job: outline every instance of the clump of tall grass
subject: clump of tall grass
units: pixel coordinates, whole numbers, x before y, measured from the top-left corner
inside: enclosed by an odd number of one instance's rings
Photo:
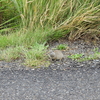
[[[14,29],[15,28],[19,26],[18,23],[18,22],[20,18],[18,15],[18,13],[16,9],[11,0],[0,0],[0,33],[7,33]]]
[[[77,8],[75,12],[74,10],[74,15],[69,19],[71,20],[67,20],[67,18],[64,23],[62,23],[64,24],[60,26],[59,29],[65,30],[70,29],[69,39],[72,40],[78,39],[79,38],[83,36],[87,36],[84,38],[88,38],[86,37],[88,36],[92,38],[95,38],[96,39],[100,37],[100,6],[99,4],[100,2],[96,1],[98,0],[88,2],[90,1],[86,0],[83,4],[81,3],[82,4],[78,7]]]
[[[8,0],[5,2],[7,2],[11,5],[7,5],[11,8],[12,8],[16,9],[16,14],[12,14],[16,16],[12,16],[14,17],[8,20],[8,21],[16,19],[17,16],[20,16],[21,20],[19,24],[20,24],[24,31],[24,33],[28,30],[32,32],[36,29],[50,27],[51,29],[50,35],[51,33],[51,36],[54,31],[54,35],[56,38],[56,36],[60,37],[64,34],[65,36],[66,34],[68,35],[70,40],[76,39],[84,35],[90,34],[94,38],[98,36],[100,25],[99,20],[100,22],[100,4],[99,6],[100,1],[96,0],[75,0],[55,0],[51,1],[43,0],[32,0],[34,1],[27,0]],[[67,31],[59,35],[59,32],[55,32],[56,31],[60,31],[59,30]],[[48,31],[45,35],[49,34],[49,32]],[[8,15],[8,19],[9,17],[11,15]],[[40,33],[38,34],[42,36]],[[18,17],[17,19],[19,20]],[[34,37],[34,32],[33,35]],[[12,3],[10,2],[12,1]],[[58,35],[55,35],[56,34]]]
[[[84,35],[90,34],[94,38],[98,36],[100,25],[100,7],[99,3],[100,3],[98,0],[62,0],[52,0],[54,1],[48,0],[35,0],[31,1],[27,0],[12,0],[16,8],[20,15],[22,24],[24,30],[28,29],[33,31],[37,28],[41,28],[40,27],[44,28],[48,26],[49,27],[51,27],[51,29],[54,33],[55,38],[57,36],[55,31],[57,31],[61,30],[66,31],[66,34],[64,33],[65,36],[67,34],[68,35],[70,40],[74,40]],[[63,35],[63,31],[62,34],[60,35]],[[58,35],[59,37],[59,34]]]

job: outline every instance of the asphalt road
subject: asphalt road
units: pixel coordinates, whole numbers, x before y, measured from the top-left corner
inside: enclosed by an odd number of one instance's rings
[[[0,70],[0,100],[100,100],[100,69],[98,68],[86,68],[82,67],[84,68],[71,69],[65,70],[53,70],[49,68],[48,69],[34,70],[11,70],[6,69]]]

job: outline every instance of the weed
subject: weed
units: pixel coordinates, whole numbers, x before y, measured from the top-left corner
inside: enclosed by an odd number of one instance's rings
[[[58,50],[65,50],[69,47],[68,46],[64,44],[61,44],[56,47]]]
[[[30,49],[24,52],[25,58],[25,63],[26,65],[35,67],[40,66],[42,65],[47,66],[49,62],[45,59],[47,59],[46,50],[48,46],[45,46],[45,44],[40,44],[36,43],[36,44],[33,45],[35,46],[31,46]]]
[[[10,42],[7,38],[7,36],[1,36],[0,34],[0,48],[4,48],[9,45],[9,41]]]
[[[78,60],[77,61],[81,62],[89,60],[92,60],[100,58],[100,52],[98,51],[99,49],[98,48],[94,48],[94,50],[93,48],[94,54],[85,56],[83,58],[83,54],[75,54],[67,57],[72,59],[74,60]]]
[[[22,53],[24,48],[20,46],[15,46],[17,47],[10,47],[4,50],[1,50],[0,53],[0,60],[12,61],[18,59],[22,57]]]
[[[73,59],[74,60],[78,60],[79,59],[84,55],[82,54],[74,54],[70,56],[67,57]]]
[[[82,62],[83,61],[92,60],[100,58],[100,51],[99,53],[98,48],[96,48],[92,51],[94,51],[94,54],[86,56],[85,57],[78,60],[78,61]]]
[[[99,47],[95,48],[92,50],[96,53],[100,52],[99,51],[98,52],[99,48],[97,48]]]

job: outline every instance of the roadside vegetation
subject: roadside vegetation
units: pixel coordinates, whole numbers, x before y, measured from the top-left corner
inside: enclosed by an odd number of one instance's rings
[[[33,67],[42,65],[47,63],[49,65],[48,61],[47,60],[46,61],[47,57],[46,51],[48,47],[47,42],[50,41],[54,40],[58,40],[61,38],[66,37],[68,40],[73,41],[83,37],[87,39],[87,36],[89,40],[90,39],[99,40],[100,36],[100,1],[98,0],[47,0],[1,0],[0,3],[0,60],[12,61],[13,60],[19,59],[23,59],[25,64],[29,66],[33,66]],[[60,45],[59,49],[64,49],[65,47],[64,45]]]
[[[91,54],[82,54],[84,53],[77,54],[73,54],[68,56],[68,58],[73,59],[71,60],[75,60],[79,62],[88,61],[89,60],[100,59],[100,53],[99,48],[93,48],[95,49],[91,51],[93,51],[93,54],[89,55]]]

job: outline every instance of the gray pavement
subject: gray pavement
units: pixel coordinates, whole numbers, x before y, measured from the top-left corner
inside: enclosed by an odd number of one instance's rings
[[[27,70],[11,70],[6,69],[0,70],[0,100],[100,100],[100,69],[98,68],[88,68],[84,67],[82,68],[78,68],[63,70],[53,70],[49,68],[48,69],[44,69],[32,70],[31,69]]]

